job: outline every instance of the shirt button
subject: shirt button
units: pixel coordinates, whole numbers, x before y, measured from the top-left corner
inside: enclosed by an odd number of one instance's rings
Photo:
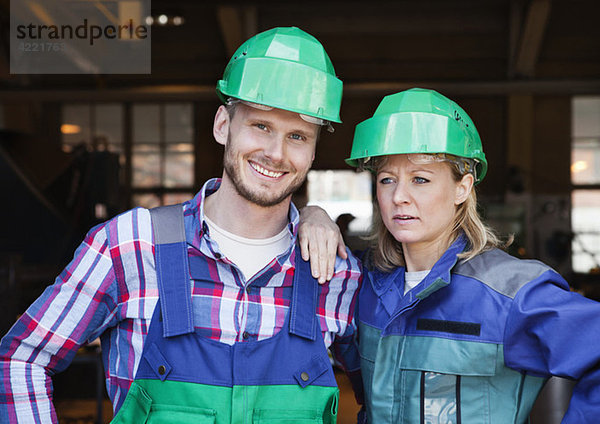
[[[158,368],[158,372],[160,375],[164,375],[166,373],[166,369],[164,365],[160,365]]]
[[[249,337],[249,333],[246,331],[244,331],[242,336],[244,340],[245,339],[248,339]]]
[[[216,259],[220,259],[222,255],[219,253],[215,253],[214,255]]]
[[[302,372],[300,376],[302,380],[302,381],[307,382],[309,380],[309,376],[307,372]]]
[[[250,286],[246,286],[246,291],[249,295],[251,291],[251,287]]]

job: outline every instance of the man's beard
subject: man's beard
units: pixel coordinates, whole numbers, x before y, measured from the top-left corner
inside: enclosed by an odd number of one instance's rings
[[[270,207],[278,205],[286,199],[293,193],[300,188],[306,178],[308,168],[303,174],[299,173],[291,182],[286,189],[279,194],[270,193],[263,190],[262,192],[255,192],[243,182],[240,170],[237,165],[235,150],[230,146],[232,145],[230,136],[228,134],[228,141],[225,146],[224,157],[224,170],[231,181],[238,194],[247,200],[261,207]]]

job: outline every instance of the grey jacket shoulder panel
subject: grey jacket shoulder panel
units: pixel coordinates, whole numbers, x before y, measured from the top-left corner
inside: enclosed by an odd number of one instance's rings
[[[552,268],[541,262],[536,260],[525,260],[516,258],[499,249],[494,249],[481,253],[469,261],[459,260],[452,273],[475,279],[488,286],[492,289],[510,298],[514,298],[519,289],[529,282],[535,279]]]

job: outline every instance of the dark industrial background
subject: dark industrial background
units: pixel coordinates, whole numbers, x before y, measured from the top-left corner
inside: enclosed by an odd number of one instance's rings
[[[487,177],[478,188],[483,214],[501,231],[516,235],[511,254],[544,260],[566,276],[574,288],[590,298],[600,298],[600,276],[593,267],[587,272],[572,272],[571,243],[575,235],[571,227],[571,194],[574,187],[571,176],[572,104],[574,96],[600,95],[600,26],[597,0],[485,0],[311,1],[298,2],[268,1],[210,2],[187,0],[152,0],[152,16],[181,17],[180,24],[152,25],[152,71],[150,75],[10,75],[9,70],[9,0],[0,0],[0,195],[0,330],[2,334],[63,268],[87,230],[100,221],[136,205],[136,196],[153,195],[160,203],[196,191],[207,178],[220,175],[222,149],[212,138],[212,119],[219,104],[214,87],[234,50],[252,34],[277,26],[297,26],[317,37],[324,44],[344,85],[341,125],[320,140],[313,170],[348,169],[343,160],[350,151],[354,125],[370,116],[383,96],[412,87],[433,88],[457,101],[469,113],[479,130],[490,167]],[[136,148],[132,121],[136,104],[158,105],[185,104],[191,107],[193,168],[188,184],[171,186],[161,184],[139,186],[134,183],[133,153]],[[82,139],[80,147],[64,149],[64,107],[80,104],[92,109],[102,104],[119,104],[121,148],[118,154],[104,147],[94,133]],[[85,380],[84,389],[78,375],[57,381],[57,397],[95,397],[96,362],[81,360],[80,372],[93,377]],[[600,189],[600,184],[586,184],[583,189]]]

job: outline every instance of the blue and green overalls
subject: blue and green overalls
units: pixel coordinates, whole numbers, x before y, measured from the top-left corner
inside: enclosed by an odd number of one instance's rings
[[[291,300],[284,328],[271,338],[228,345],[196,334],[193,321],[190,279],[211,279],[205,259],[188,256],[180,204],[151,210],[155,242],[155,255],[160,301],[155,310],[144,345],[144,349],[136,375],[123,404],[112,423],[217,423],[336,423],[338,389],[316,315],[319,286],[296,248],[296,266]]]

